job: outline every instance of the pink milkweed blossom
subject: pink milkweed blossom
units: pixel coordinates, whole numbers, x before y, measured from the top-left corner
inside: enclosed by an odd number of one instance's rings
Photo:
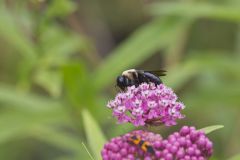
[[[153,133],[148,131],[140,130],[134,131],[112,139],[105,144],[101,152],[102,158],[104,160],[134,160],[138,159],[151,160],[206,160],[210,158],[212,154],[213,150],[213,145],[211,141],[207,138],[204,132],[198,131],[193,127],[183,126],[179,132],[174,132],[173,134],[169,135],[167,139],[162,139],[161,135]],[[135,144],[128,140],[134,135],[139,136],[142,142],[147,142],[153,148],[154,152],[148,152],[143,150],[140,144]]]
[[[167,126],[176,125],[176,120],[184,118],[184,116],[179,112],[185,107],[183,103],[177,101],[178,98],[171,88],[168,87],[163,84],[157,85],[150,83],[141,83],[138,87],[132,86],[127,88],[126,92],[121,92],[116,95],[115,99],[110,101],[107,105],[108,108],[112,109],[113,113],[112,112],[113,116],[117,118],[119,123],[129,122],[136,126],[143,126],[147,124],[152,125],[157,125],[164,124]]]

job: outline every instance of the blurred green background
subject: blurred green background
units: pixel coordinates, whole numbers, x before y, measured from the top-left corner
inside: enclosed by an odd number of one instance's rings
[[[148,70],[161,69],[167,69],[167,76],[163,78],[164,83],[175,90],[186,106],[184,113],[187,117],[172,128],[161,127],[153,128],[154,131],[160,133],[165,137],[170,133],[177,130],[183,125],[192,125],[201,128],[211,125],[220,124],[226,126],[222,129],[208,135],[214,143],[214,153],[213,160],[229,159],[234,160],[240,159],[240,44],[240,0],[158,0],[71,0],[0,0],[0,160],[80,160],[91,159],[82,143],[85,144],[94,159],[99,159],[99,153],[103,143],[108,139],[123,134],[135,128],[130,124],[116,125],[116,120],[111,117],[111,111],[106,108],[107,102],[114,97],[117,92],[114,86],[116,76],[126,69],[135,68]]]

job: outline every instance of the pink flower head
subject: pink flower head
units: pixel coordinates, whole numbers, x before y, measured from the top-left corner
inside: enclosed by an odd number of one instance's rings
[[[104,145],[104,147],[101,152],[102,158],[104,160],[134,160],[138,159],[151,160],[206,160],[210,158],[212,154],[213,150],[213,144],[206,136],[202,131],[198,131],[193,127],[184,126],[180,131],[169,135],[167,139],[162,139],[161,135],[157,134],[147,131],[140,130],[131,132],[121,136],[112,139]],[[137,137],[140,141],[139,143],[131,141],[133,136]]]
[[[150,83],[143,83],[137,87],[133,86],[127,88],[126,92],[122,92],[118,93],[114,100],[111,100],[107,105],[108,108],[112,109],[114,117],[117,117],[119,123],[129,122],[137,126],[143,126],[147,124],[152,125],[157,125],[164,124],[167,126],[175,125],[177,119],[181,119],[185,117],[179,112],[185,107],[183,103],[177,101],[177,97],[171,88],[169,88],[163,84],[157,85]]]

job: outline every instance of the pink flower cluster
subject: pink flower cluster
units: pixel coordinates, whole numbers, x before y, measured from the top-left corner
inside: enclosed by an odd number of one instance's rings
[[[122,136],[117,137],[112,139],[107,143],[104,146],[101,152],[103,160],[133,160],[137,159],[152,160],[207,160],[212,155],[213,149],[213,144],[206,136],[202,131],[198,131],[193,127],[184,126],[180,131],[172,134],[165,140],[158,134],[153,133],[148,131],[139,130],[137,131],[133,131]],[[146,141],[153,147],[154,151],[153,153],[147,152],[142,150],[141,146],[138,144],[133,144],[129,142],[130,137],[134,135],[140,136],[141,140]]]
[[[169,88],[163,84],[157,85],[150,83],[143,83],[137,87],[133,86],[127,88],[126,92],[122,92],[118,93],[114,100],[111,100],[107,105],[107,107],[113,110],[113,116],[117,118],[119,123],[129,122],[137,126],[143,126],[147,124],[152,125],[157,125],[164,124],[167,126],[175,125],[177,119],[181,119],[185,117],[179,112],[185,107],[183,103],[177,101],[177,97],[171,88]]]

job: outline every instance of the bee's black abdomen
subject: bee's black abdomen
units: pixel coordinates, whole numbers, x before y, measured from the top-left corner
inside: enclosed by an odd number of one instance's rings
[[[155,83],[157,85],[162,83],[161,79],[153,74],[148,72],[144,72],[144,76],[149,80],[149,82]]]
[[[138,74],[138,83],[139,81],[138,85],[145,82],[148,83],[149,80],[147,78],[144,74],[145,73],[140,73],[142,74]]]

